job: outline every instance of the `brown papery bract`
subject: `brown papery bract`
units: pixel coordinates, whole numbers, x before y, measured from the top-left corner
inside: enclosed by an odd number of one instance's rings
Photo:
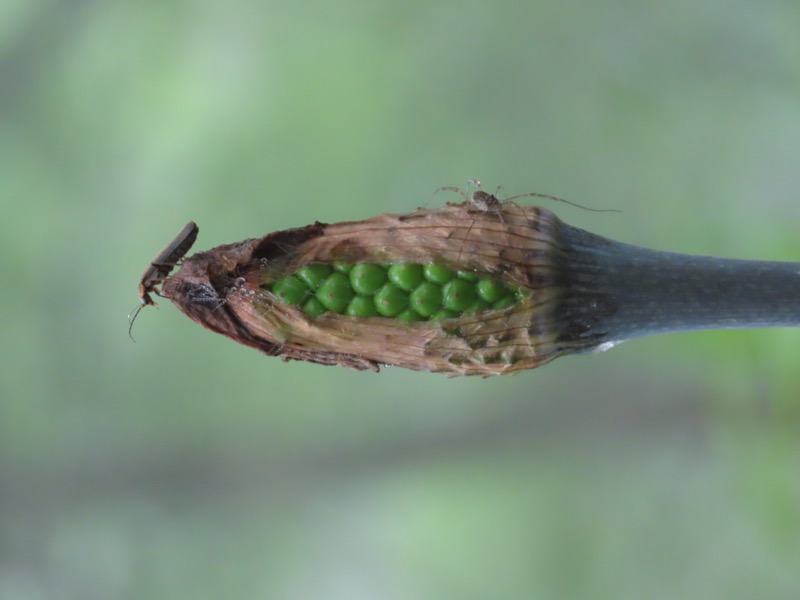
[[[539,207],[522,207],[507,201],[489,211],[469,201],[402,215],[385,214],[361,221],[311,225],[205,251],[185,260],[180,270],[164,282],[162,295],[203,326],[285,360],[301,360],[377,371],[382,364],[457,375],[496,375],[534,368],[565,353],[583,349],[563,340],[555,310],[560,296],[557,280],[560,222],[551,212]],[[312,263],[331,263],[335,261],[350,263],[433,263],[452,268],[487,274],[522,291],[525,299],[506,309],[482,311],[444,320],[413,323],[382,317],[352,317],[329,313],[313,319],[297,306],[282,303],[261,284]]]

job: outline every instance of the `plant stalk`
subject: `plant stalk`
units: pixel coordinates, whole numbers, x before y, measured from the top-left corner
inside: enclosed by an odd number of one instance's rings
[[[563,300],[558,309],[567,339],[583,339],[597,345],[618,342],[646,335],[697,330],[800,326],[800,263],[728,259],[658,251],[614,241],[562,223],[560,247],[563,259],[559,279],[564,291]]]

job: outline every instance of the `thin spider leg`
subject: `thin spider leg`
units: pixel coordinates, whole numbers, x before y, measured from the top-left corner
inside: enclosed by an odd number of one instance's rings
[[[597,209],[584,206],[580,204],[551,195],[542,193],[530,192],[529,193],[519,194],[507,199],[507,201],[513,201],[520,198],[534,197],[547,199],[563,203],[574,207],[593,212],[621,212],[621,210],[615,209]]]
[[[467,192],[461,189],[454,186],[444,186],[438,188],[434,191],[434,195],[442,191],[451,191],[457,193],[463,197],[468,202],[470,198]]]

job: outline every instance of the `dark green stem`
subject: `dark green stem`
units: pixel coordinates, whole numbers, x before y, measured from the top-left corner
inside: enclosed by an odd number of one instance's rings
[[[572,341],[583,340],[590,347],[652,334],[686,331],[717,329],[800,326],[800,263],[736,260],[656,251],[613,241],[565,224],[561,232],[562,255],[558,269],[564,294],[559,317],[565,328],[564,340]]]

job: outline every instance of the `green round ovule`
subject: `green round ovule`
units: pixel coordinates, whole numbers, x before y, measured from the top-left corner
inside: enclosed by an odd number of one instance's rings
[[[311,297],[303,306],[303,311],[313,318],[316,318],[326,313],[327,310],[323,304],[315,297]]]
[[[439,321],[458,317],[460,315],[457,312],[444,309],[441,309],[434,314],[430,318],[431,321]]]
[[[481,298],[479,296],[471,305],[464,310],[465,313],[472,313],[481,311],[486,310],[490,307],[490,304]]]
[[[354,294],[348,276],[339,272],[334,272],[321,284],[316,293],[316,297],[327,310],[340,314],[344,311]]]
[[[309,264],[302,267],[295,274],[295,276],[306,284],[310,288],[314,290],[318,289],[322,283],[326,280],[333,270],[329,265],[316,263],[318,264]]]
[[[374,297],[374,304],[379,314],[385,317],[393,317],[397,315],[407,308],[408,304],[408,294],[391,282],[387,282],[377,291]]]
[[[344,313],[348,316],[360,318],[376,316],[379,314],[375,305],[374,298],[370,296],[357,296],[352,297]]]
[[[429,281],[441,285],[443,285],[452,279],[454,275],[453,271],[443,266],[431,263],[431,264],[424,265],[423,270],[424,277]]]
[[[397,315],[396,318],[401,321],[412,322],[417,322],[424,321],[425,317],[421,316],[418,312],[410,308],[408,308]]]
[[[475,272],[463,270],[458,270],[456,273],[457,277],[466,281],[473,283],[478,281],[479,277]]]
[[[492,308],[496,310],[504,309],[512,306],[516,304],[517,300],[514,295],[508,295],[492,304]]]
[[[476,287],[478,295],[480,298],[491,304],[511,294],[511,291],[501,283],[493,279],[486,278],[479,281]]]
[[[354,265],[349,273],[349,280],[353,289],[357,294],[366,296],[374,294],[386,281],[386,272],[379,265],[364,263]]]
[[[282,302],[293,305],[300,304],[310,292],[309,287],[299,279],[293,275],[289,275],[280,279],[273,284],[272,291],[278,298]]]
[[[404,291],[409,292],[416,288],[423,280],[423,269],[422,265],[414,263],[398,263],[392,265],[388,271],[388,279],[398,287]]]
[[[470,306],[475,300],[477,296],[474,285],[462,279],[454,279],[443,286],[443,307],[450,310],[461,312]]]
[[[346,263],[338,261],[334,261],[332,264],[333,270],[343,273],[348,274],[353,267],[353,264],[349,263]]]
[[[442,288],[437,284],[431,282],[425,281],[412,291],[409,298],[410,307],[420,315],[424,317],[429,317],[442,308]]]

